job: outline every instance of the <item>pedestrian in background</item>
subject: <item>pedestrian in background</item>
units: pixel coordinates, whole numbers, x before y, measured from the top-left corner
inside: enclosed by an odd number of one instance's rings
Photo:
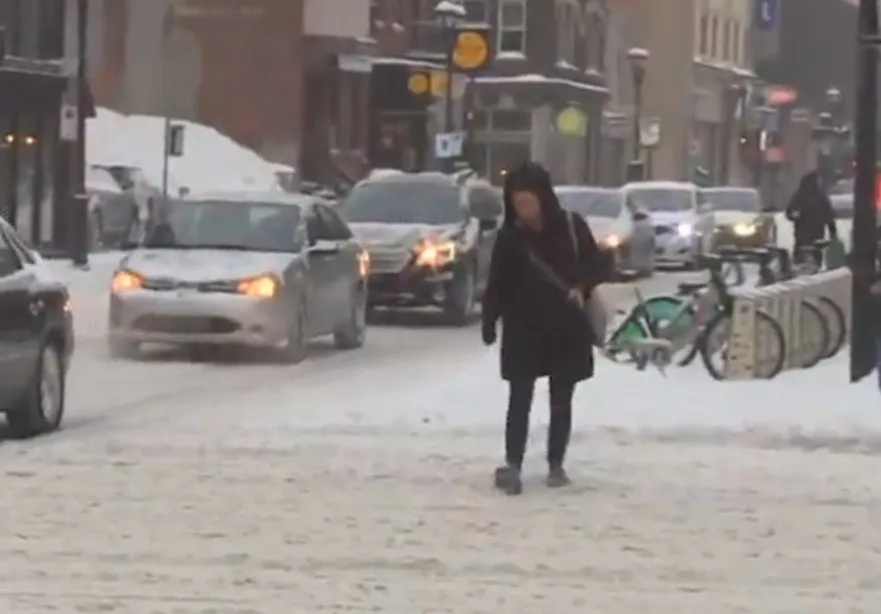
[[[794,223],[794,250],[793,257],[795,262],[802,263],[802,251],[813,246],[815,242],[823,239],[827,229],[832,240],[837,240],[837,230],[834,213],[831,201],[823,188],[817,171],[811,171],[803,176],[797,189],[790,200],[785,212],[786,218]],[[817,268],[822,267],[823,261],[822,252],[814,250]]]
[[[505,440],[505,464],[495,471],[495,486],[509,494],[519,494],[522,489],[521,472],[529,430],[529,418],[536,379],[549,376],[550,420],[547,446],[548,486],[559,487],[570,483],[563,465],[572,427],[572,402],[576,383],[593,377],[594,367],[592,344],[601,341],[591,328],[585,306],[595,288],[611,277],[612,259],[600,250],[588,226],[580,217],[570,215],[562,209],[553,188],[549,173],[537,163],[528,163],[506,174],[504,189],[505,217],[494,246],[487,288],[483,300],[482,338],[486,346],[496,343],[498,320],[502,325],[501,354],[501,376],[510,383]]]

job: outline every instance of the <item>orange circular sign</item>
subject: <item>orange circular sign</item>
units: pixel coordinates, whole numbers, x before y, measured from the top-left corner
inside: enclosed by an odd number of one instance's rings
[[[418,72],[410,75],[408,82],[408,88],[410,92],[417,95],[421,95],[427,93],[430,87],[428,74]]]
[[[456,67],[465,70],[473,70],[482,67],[487,61],[489,57],[489,46],[487,38],[480,33],[472,31],[465,31],[458,34],[453,55],[453,62]]]
[[[441,97],[445,95],[447,83],[447,74],[441,71],[433,71],[430,80],[432,94],[437,97]]]

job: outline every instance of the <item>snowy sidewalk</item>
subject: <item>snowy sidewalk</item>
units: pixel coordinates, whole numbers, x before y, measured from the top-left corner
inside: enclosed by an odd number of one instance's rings
[[[670,612],[839,614],[873,611],[881,600],[881,529],[870,511],[881,505],[881,488],[875,447],[877,395],[869,386],[848,387],[841,363],[754,384],[713,383],[699,369],[675,373],[668,379],[603,363],[598,379],[581,387],[570,466],[576,482],[572,488],[552,493],[542,486],[543,428],[535,427],[524,496],[511,500],[490,489],[490,473],[501,456],[504,388],[497,380],[497,358],[474,344],[435,350],[430,359],[323,372],[316,364],[310,377],[216,398],[167,405],[160,413],[102,430],[65,433],[29,444],[1,446],[4,487],[0,499],[11,537],[0,542],[0,609],[12,614],[56,611],[201,614],[289,614],[293,611],[489,614],[581,613],[666,614]],[[547,422],[543,394],[535,406],[535,423]]]

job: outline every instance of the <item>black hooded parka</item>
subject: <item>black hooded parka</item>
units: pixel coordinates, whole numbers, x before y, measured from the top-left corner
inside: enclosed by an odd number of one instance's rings
[[[571,216],[561,208],[547,171],[537,164],[528,163],[507,175],[504,190],[505,219],[493,249],[489,278],[483,302],[483,329],[494,328],[498,320],[502,321],[501,374],[506,381],[554,376],[573,383],[593,377],[594,369],[592,345],[595,337],[585,313],[569,300],[565,293],[535,267],[529,257],[529,251],[542,260],[571,288],[580,288],[587,299],[595,287],[609,278],[609,258],[600,251],[588,226],[580,216]],[[540,233],[518,224],[512,203],[512,193],[523,190],[532,191],[542,204],[543,227]],[[577,255],[566,217],[571,219],[579,246]]]

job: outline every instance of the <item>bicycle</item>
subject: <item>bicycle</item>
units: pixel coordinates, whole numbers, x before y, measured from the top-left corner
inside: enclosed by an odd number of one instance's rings
[[[709,282],[679,283],[679,295],[652,297],[646,301],[636,289],[637,304],[610,337],[605,347],[605,354],[614,360],[624,351],[631,356],[640,371],[650,363],[663,370],[673,362],[675,355],[684,350],[688,352],[685,358],[675,362],[679,366],[688,366],[699,353],[706,370],[716,380],[724,380],[724,369],[716,366],[711,359],[720,351],[725,355],[731,324],[733,320],[734,299],[725,283],[722,273],[725,260],[720,254],[701,258],[710,275]],[[786,345],[782,327],[771,315],[762,310],[756,310],[758,336],[774,347],[773,362],[763,365],[760,377],[770,379],[782,372],[786,357]],[[668,317],[660,320],[649,311],[653,303],[656,311],[662,303],[670,312]]]
[[[820,240],[808,245],[797,248],[795,260],[791,257],[787,249],[774,245],[748,250],[737,250],[745,257],[754,259],[759,266],[757,286],[762,287],[821,272],[816,254],[821,252],[830,244],[830,240]],[[843,348],[847,341],[846,317],[844,311],[834,300],[824,295],[818,295],[809,300],[802,300],[802,314],[814,323],[802,322],[803,329],[812,330],[821,330],[820,337],[825,340],[816,357],[807,360],[803,366],[807,368],[815,365],[820,361],[834,356]]]

